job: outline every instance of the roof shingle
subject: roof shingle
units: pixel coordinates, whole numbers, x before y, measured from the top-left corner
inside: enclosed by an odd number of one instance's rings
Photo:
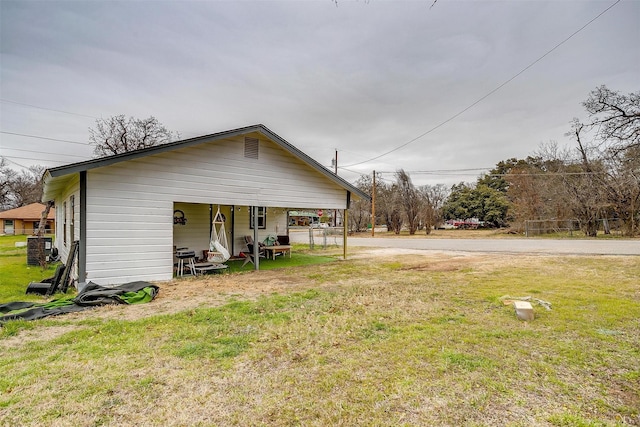
[[[0,212],[0,219],[12,219],[40,221],[42,213],[46,207],[44,204],[38,203],[33,203],[21,207]],[[51,220],[55,220],[55,208],[52,208],[49,212],[47,219]]]

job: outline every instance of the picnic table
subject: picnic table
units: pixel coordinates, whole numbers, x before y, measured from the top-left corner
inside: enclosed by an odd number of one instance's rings
[[[273,246],[265,246],[264,249],[268,258],[271,257],[273,261],[274,259],[275,261],[276,256],[280,254],[284,254],[288,253],[289,254],[289,258],[291,258],[291,250],[292,246],[288,245],[275,245]]]

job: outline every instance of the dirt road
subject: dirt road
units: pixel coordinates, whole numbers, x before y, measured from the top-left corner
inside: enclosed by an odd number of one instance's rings
[[[577,255],[635,255],[640,256],[640,239],[548,239],[526,238],[484,238],[478,237],[470,239],[464,238],[440,238],[415,236],[410,238],[394,237],[348,237],[348,247],[354,247],[358,246],[365,247],[409,249],[414,250],[468,252],[526,254],[554,254]],[[307,231],[290,232],[292,241],[304,243],[309,241],[309,235]],[[315,237],[316,244],[322,244],[322,238]],[[342,239],[340,235],[335,243],[342,244]],[[333,244],[336,239],[332,236],[328,243]]]

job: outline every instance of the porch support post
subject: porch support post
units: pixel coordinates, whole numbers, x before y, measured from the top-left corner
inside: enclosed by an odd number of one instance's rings
[[[86,250],[87,246],[86,237],[87,215],[87,172],[82,170],[79,174],[80,200],[80,218],[78,264],[78,283],[85,283],[87,275],[86,272],[86,261],[87,257]]]
[[[251,206],[251,210],[253,221],[253,242],[254,242],[253,246],[254,268],[255,270],[259,270],[259,252],[258,229],[258,206]]]
[[[343,228],[343,259],[347,260],[347,246],[348,224],[348,209],[344,209],[343,214],[343,223],[344,221]]]
[[[343,212],[343,243],[344,241],[343,248],[343,259],[347,260],[347,246],[348,224],[348,209],[350,208],[351,198],[351,192],[347,190],[346,195],[346,201],[345,208]]]

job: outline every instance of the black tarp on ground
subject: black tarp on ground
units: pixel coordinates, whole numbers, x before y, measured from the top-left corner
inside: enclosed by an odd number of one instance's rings
[[[120,285],[108,287],[89,282],[82,291],[75,296],[53,300],[47,303],[15,302],[0,304],[0,313],[8,313],[0,318],[0,325],[8,321],[20,319],[25,320],[32,320],[89,309],[95,306],[111,304],[133,304],[149,302],[155,299],[160,287],[151,283],[143,281],[137,281]]]

